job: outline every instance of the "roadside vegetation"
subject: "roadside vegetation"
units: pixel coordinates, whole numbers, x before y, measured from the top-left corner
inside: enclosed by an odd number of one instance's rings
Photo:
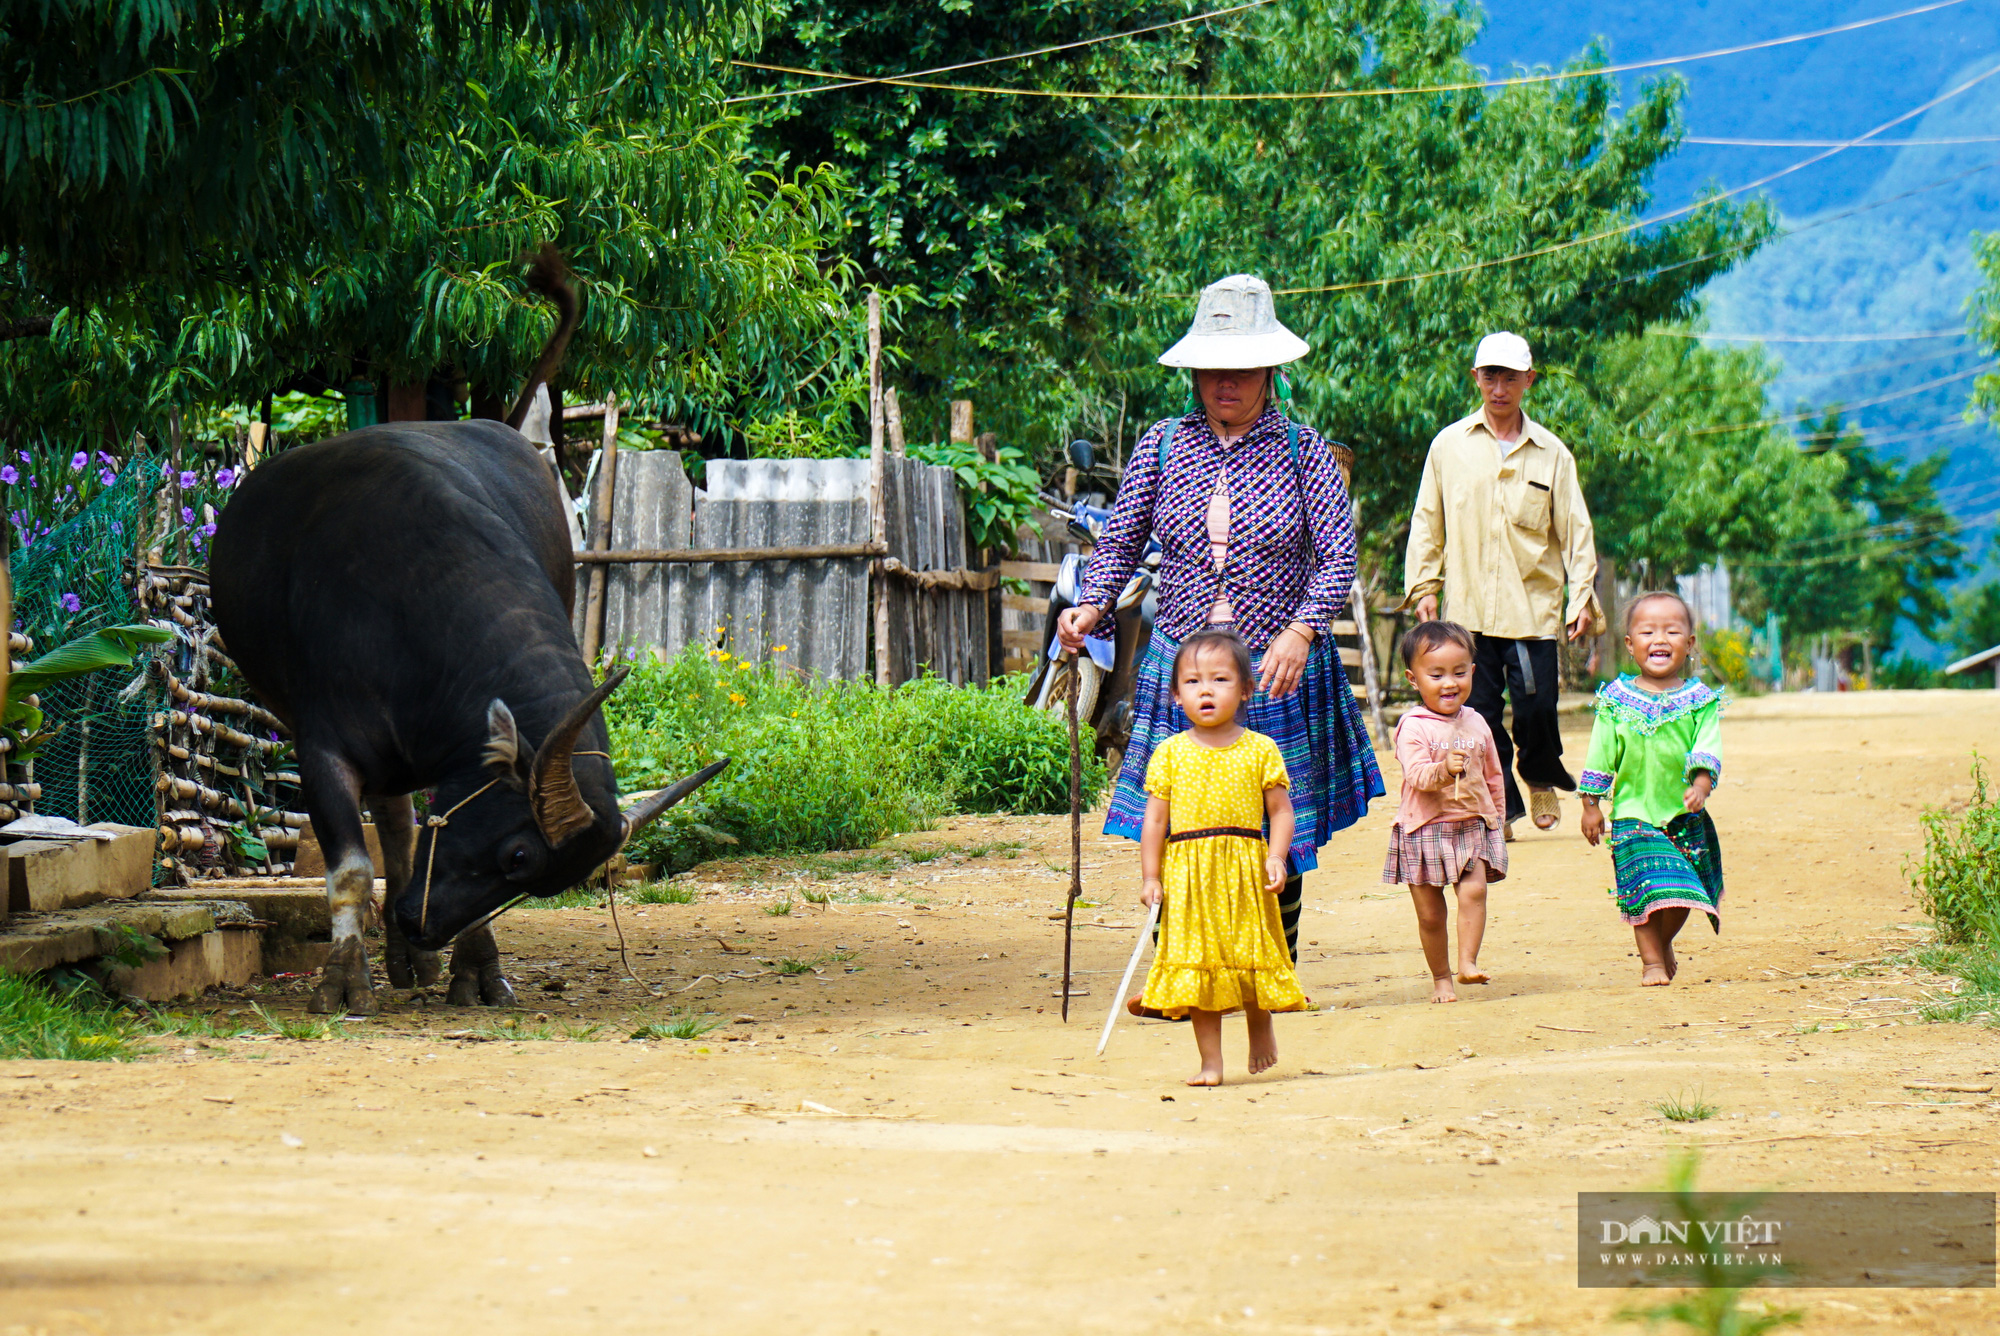
[[[930,677],[885,692],[868,683],[813,681],[771,662],[741,660],[725,648],[690,648],[669,662],[643,661],[606,706],[616,770],[633,789],[662,786],[726,755],[731,766],[634,842],[629,857],[674,872],[718,856],[863,850],[892,834],[923,829],[951,813],[1036,813],[1068,810],[1068,737],[1060,721],[1026,707],[1019,678],[1002,678],[985,687],[958,687]],[[1094,802],[1108,781],[1102,763],[1086,756],[1083,774],[1084,801]],[[915,854],[882,852],[884,861],[919,861]]]
[[[1960,987],[1948,998],[1933,1001],[1924,1010],[1925,1019],[1941,1021],[1982,1021],[1990,1026],[2000,1022],[2000,802],[1989,790],[1984,760],[1975,753],[1971,765],[1973,792],[1964,810],[1956,813],[1944,807],[1928,808],[1921,819],[1924,852],[1906,868],[1919,905],[1935,929],[1932,939],[1915,954],[1918,965],[1957,978]]]

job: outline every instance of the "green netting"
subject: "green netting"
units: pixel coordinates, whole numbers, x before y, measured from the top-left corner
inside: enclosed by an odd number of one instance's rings
[[[162,695],[142,656],[131,669],[112,669],[54,684],[39,693],[46,726],[60,725],[60,731],[33,759],[34,778],[43,790],[34,810],[87,823],[109,821],[150,828],[157,823],[155,780],[159,767],[150,724]],[[158,479],[158,462],[141,454],[128,461],[115,483],[94,497],[83,511],[15,555],[11,565],[16,628],[34,640],[32,657],[94,630],[142,620],[128,587],[144,517]]]

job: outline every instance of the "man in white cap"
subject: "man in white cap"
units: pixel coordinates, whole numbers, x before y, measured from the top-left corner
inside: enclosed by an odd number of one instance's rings
[[[1575,791],[1575,780],[1564,766],[1557,718],[1559,633],[1574,641],[1604,632],[1604,617],[1595,592],[1597,569],[1592,527],[1570,450],[1554,433],[1525,415],[1522,400],[1537,378],[1528,341],[1512,332],[1495,332],[1479,341],[1471,374],[1483,400],[1479,411],[1443,429],[1430,446],[1411,523],[1405,566],[1405,606],[1413,605],[1420,621],[1438,618],[1441,592],[1445,617],[1475,632],[1475,671],[1469,703],[1491,727],[1505,776],[1507,826],[1530,812],[1538,828],[1553,829],[1561,813],[1555,790]],[[1503,689],[1513,706],[1512,737],[1503,727]],[[1525,806],[1513,772],[1517,753],[1520,776],[1531,790]]]

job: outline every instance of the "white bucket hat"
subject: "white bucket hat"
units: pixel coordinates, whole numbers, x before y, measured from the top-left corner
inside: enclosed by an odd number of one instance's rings
[[[1309,354],[1311,346],[1277,321],[1271,289],[1261,278],[1240,274],[1226,277],[1204,289],[1187,335],[1158,358],[1158,363],[1171,367],[1209,369],[1250,369],[1279,366]]]

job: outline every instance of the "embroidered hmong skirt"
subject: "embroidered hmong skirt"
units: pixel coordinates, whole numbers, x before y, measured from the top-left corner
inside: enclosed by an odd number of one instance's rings
[[[1717,832],[1706,810],[1677,816],[1663,829],[1633,818],[1613,819],[1609,835],[1616,877],[1615,895],[1622,921],[1631,925],[1643,924],[1656,910],[1679,906],[1707,913],[1713,929],[1719,934],[1719,906],[1724,887]]]
[[[1475,860],[1486,861],[1488,883],[1506,879],[1508,863],[1503,831],[1490,828],[1479,818],[1450,821],[1432,821],[1406,835],[1399,824],[1392,827],[1391,840],[1382,875],[1384,883],[1453,887]]]
[[[1316,869],[1318,847],[1365,815],[1369,801],[1386,793],[1377,762],[1335,645],[1324,635],[1316,641],[1295,691],[1275,702],[1259,692],[1249,701],[1243,722],[1247,728],[1273,738],[1286,764],[1296,822],[1289,860],[1295,873]],[[1190,725],[1172,693],[1171,670],[1178,642],[1157,629],[1135,675],[1133,732],[1112,795],[1104,831],[1136,841],[1141,838],[1147,799],[1143,783],[1153,748]]]

